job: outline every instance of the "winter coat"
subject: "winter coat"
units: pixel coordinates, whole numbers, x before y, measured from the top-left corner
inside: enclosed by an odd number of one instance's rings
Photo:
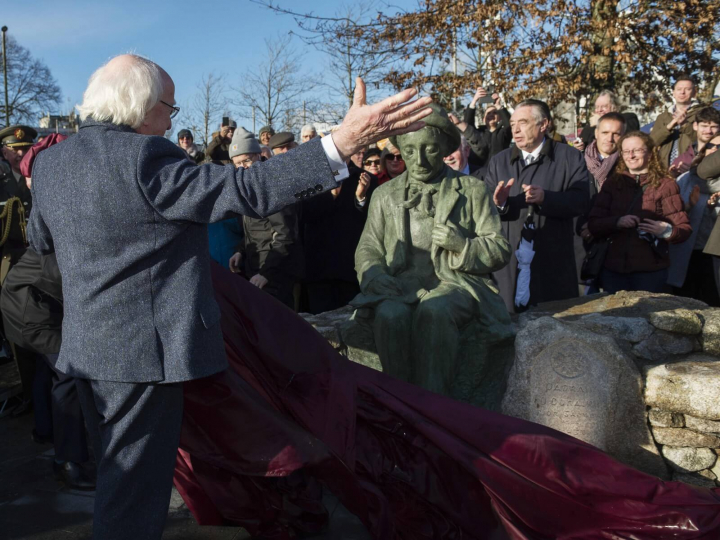
[[[588,226],[594,238],[610,238],[604,267],[608,270],[619,273],[650,272],[668,268],[670,264],[667,247],[667,243],[679,243],[688,239],[693,232],[676,181],[670,177],[662,179],[659,186],[652,186],[645,175],[633,176],[627,173],[614,175],[604,183],[589,217]],[[666,240],[658,239],[655,247],[638,234],[638,229],[621,229],[617,227],[617,220],[626,215],[635,215],[641,220],[648,219],[667,222],[673,226],[672,235]],[[638,189],[642,189],[642,195],[637,197],[629,211],[627,211]]]
[[[497,110],[500,118],[500,122],[498,128],[492,132],[484,125],[477,128],[475,126],[476,109],[466,108],[464,112],[464,120],[469,126],[462,132],[471,147],[470,163],[480,167],[483,175],[486,170],[488,161],[494,156],[509,147],[512,140],[512,135],[510,125],[510,113],[504,108]]]
[[[529,209],[521,186],[526,185],[536,185],[545,189],[545,199],[542,205],[533,205],[536,229],[534,239],[534,257],[531,264],[530,305],[578,296],[578,279],[575,259],[573,218],[587,212],[590,197],[589,174],[582,153],[568,145],[546,139],[537,161],[525,167],[521,150],[514,146],[491,158],[485,180],[489,193],[493,194],[499,182],[515,179],[501,216],[503,233],[514,251],[518,246]],[[508,310],[513,310],[518,270],[518,263],[514,252],[511,261],[505,268],[494,273]]]
[[[692,143],[696,142],[696,134],[693,128],[694,116],[699,107],[694,107],[689,112],[686,120],[679,129],[668,130],[666,126],[672,121],[673,117],[671,111],[666,111],[660,114],[655,121],[651,131],[650,136],[657,147],[659,147],[659,153],[660,161],[666,166],[670,164],[670,156],[674,140],[678,139],[678,155],[683,154]]]

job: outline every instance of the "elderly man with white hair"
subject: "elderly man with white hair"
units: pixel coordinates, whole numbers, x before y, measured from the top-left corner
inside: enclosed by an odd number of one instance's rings
[[[93,538],[105,540],[126,539],[160,539],[166,518],[182,416],[182,382],[218,373],[227,367],[219,320],[221,315],[213,296],[206,224],[238,215],[267,216],[311,195],[333,189],[348,175],[345,163],[360,147],[392,134],[420,129],[430,98],[423,98],[407,103],[417,92],[411,88],[370,107],[365,102],[365,85],[358,79],[353,106],[334,134],[247,169],[212,164],[194,165],[180,148],[163,137],[177,111],[173,79],[158,65],[135,55],[120,55],[92,74],[79,112],[83,123],[77,135],[40,153],[35,160],[32,186],[34,205],[27,231],[30,245],[40,255],[55,252],[63,280],[64,317],[57,369],[75,377],[98,464]]]
[[[307,124],[302,127],[301,132],[301,143],[305,143],[313,139],[318,137],[318,135],[315,126],[311,124]]]
[[[481,167],[472,165],[469,161],[469,157],[471,152],[471,148],[469,143],[465,137],[461,134],[461,143],[456,151],[444,158],[444,162],[452,169],[466,175],[470,175],[480,179],[482,179],[482,175],[480,173]]]

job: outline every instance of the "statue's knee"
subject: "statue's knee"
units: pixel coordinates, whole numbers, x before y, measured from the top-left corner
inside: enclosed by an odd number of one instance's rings
[[[440,323],[444,321],[452,320],[451,314],[447,302],[443,301],[442,297],[433,297],[420,302],[415,313],[415,321],[426,321],[432,323]]]
[[[398,323],[407,320],[409,320],[412,315],[412,309],[406,304],[390,301],[384,301],[375,308],[375,323],[388,324]]]

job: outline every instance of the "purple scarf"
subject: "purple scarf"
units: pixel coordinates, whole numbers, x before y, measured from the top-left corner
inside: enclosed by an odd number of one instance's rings
[[[609,175],[616,163],[619,156],[618,151],[603,159],[601,157],[597,145],[597,141],[595,140],[585,149],[585,159],[588,170],[594,178],[597,184],[599,190]]]

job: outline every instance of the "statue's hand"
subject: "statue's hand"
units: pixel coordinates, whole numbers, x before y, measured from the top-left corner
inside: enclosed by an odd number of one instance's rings
[[[403,294],[399,283],[397,279],[387,274],[381,274],[374,278],[367,286],[367,294],[386,296],[399,296]]]
[[[465,246],[465,238],[455,229],[443,224],[436,224],[433,229],[432,234],[432,240],[435,245],[452,252],[461,253]]]

